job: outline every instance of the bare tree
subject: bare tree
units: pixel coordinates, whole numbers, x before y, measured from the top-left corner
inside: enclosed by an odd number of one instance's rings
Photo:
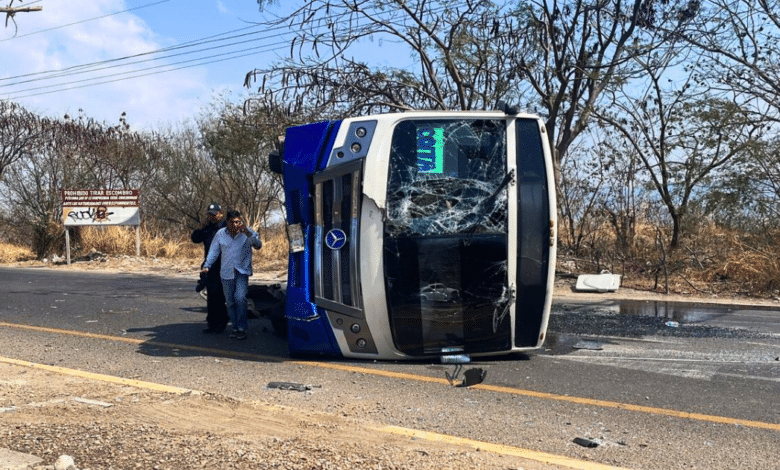
[[[664,86],[670,81],[669,76],[674,75],[679,79],[682,68],[657,68],[654,55],[644,62],[651,65],[646,68],[647,88],[634,95],[624,88],[607,109],[600,110],[597,114],[599,119],[617,129],[635,152],[627,158],[638,158],[650,184],[667,210],[672,222],[671,249],[678,246],[683,221],[693,198],[698,190],[704,191],[734,158],[752,151],[763,132],[763,124],[754,119],[750,112],[732,100],[720,99],[707,93],[706,89],[693,87],[697,66],[688,67],[688,77],[683,76],[679,87],[675,89]]]
[[[83,158],[80,149],[89,138],[83,133],[84,129],[75,122],[59,119],[39,118],[35,121],[36,131],[36,138],[28,142],[27,150],[16,162],[6,168],[6,176],[0,185],[0,194],[5,205],[5,216],[12,220],[18,236],[28,241],[39,259],[49,255],[63,239],[61,190],[67,188],[98,187],[94,177],[89,159]]]
[[[695,79],[710,84],[714,90],[726,99],[738,100],[742,108],[750,112],[756,121],[765,121],[768,125],[766,142],[755,142],[751,158],[744,160],[730,172],[728,179],[711,193],[708,200],[709,210],[717,211],[724,222],[731,221],[742,228],[763,226],[769,221],[775,221],[780,197],[780,158],[776,149],[780,136],[777,127],[780,122],[780,0],[700,0],[700,8],[703,13],[697,20],[689,22],[679,37],[697,48],[702,57]]]
[[[110,125],[86,116],[82,109],[77,117],[66,116],[58,124],[71,135],[70,151],[78,156],[81,162],[87,166],[97,184],[94,188],[109,189],[136,189],[142,187],[148,174],[147,154],[143,137],[130,129],[125,113],[121,113],[118,124]]]
[[[584,242],[589,235],[595,231],[599,224],[599,217],[600,201],[604,201],[608,178],[612,176],[610,171],[606,168],[608,164],[603,153],[588,146],[574,147],[567,154],[563,162],[560,189],[560,197],[558,201],[559,211],[561,215],[562,227],[567,232],[560,234],[561,242],[575,253],[580,251]]]
[[[245,109],[223,97],[200,116],[197,123],[186,123],[177,128],[146,136],[148,182],[144,186],[143,198],[147,223],[163,234],[173,237],[181,233],[182,224],[191,229],[201,223],[207,207],[211,202],[219,202],[224,208],[238,209],[245,215],[251,225],[264,225],[281,206],[281,184],[277,176],[269,171],[267,156],[273,148],[286,123],[282,115],[268,114],[265,108],[247,105]]]
[[[660,25],[680,23],[679,7],[660,0],[533,0],[521,3],[468,0],[449,2],[434,0],[307,0],[302,7],[268,26],[286,25],[295,31],[288,61],[280,66],[251,72],[246,79],[260,79],[259,94],[266,100],[298,112],[312,110],[333,115],[425,108],[440,109],[497,109],[499,102],[518,103],[545,116],[550,144],[557,151],[555,180],[560,184],[560,163],[571,145],[588,126],[593,108],[606,88],[623,86],[632,54],[664,46],[669,34]],[[379,69],[348,57],[349,52],[367,38],[382,40],[391,47],[404,47],[414,59],[414,69],[389,68]]]
[[[280,107],[286,106],[292,114],[351,114],[405,110],[416,108],[441,109],[494,109],[511,86],[511,65],[504,59],[501,48],[511,47],[510,31],[501,29],[501,9],[488,0],[472,0],[456,2],[393,0],[389,2],[378,0],[308,0],[300,9],[268,25],[273,27],[288,26],[297,33],[291,44],[289,60],[268,69],[252,71],[247,77],[247,85],[251,84],[251,79],[261,79],[260,95]],[[388,48],[410,51],[415,60],[414,70],[395,68],[375,69],[351,56],[349,52],[369,39],[383,42]]]
[[[149,167],[149,179],[142,194],[147,222],[164,235],[175,236],[181,233],[182,225],[192,228],[201,223],[207,206],[214,201],[220,201],[217,171],[207,151],[203,148],[200,133],[196,126],[191,124],[183,124],[179,128],[160,131],[146,136],[147,151],[150,155],[149,160],[155,163]]]
[[[38,257],[47,256],[63,238],[61,190],[66,189],[96,189],[137,187],[148,175],[146,154],[139,135],[130,132],[123,116],[118,126],[107,126],[87,117],[81,112],[77,118],[66,117],[58,119],[40,117],[16,107],[9,107],[4,117],[0,140],[6,165],[0,189],[7,214],[17,231],[15,238],[30,241]]]
[[[560,181],[560,165],[569,148],[588,127],[594,110],[605,91],[621,89],[636,73],[638,68],[632,58],[638,54],[647,54],[657,50],[669,48],[669,38],[679,27],[679,6],[674,2],[646,0],[603,0],[599,1],[579,0],[532,0],[516,14],[517,29],[514,33],[518,40],[510,55],[520,77],[531,91],[524,96],[529,100],[525,106],[545,116],[551,147],[556,150],[555,168],[556,180]]]
[[[281,208],[281,185],[277,176],[270,172],[267,157],[275,145],[277,137],[283,133],[283,123],[268,118],[267,109],[261,108],[245,113],[243,108],[224,100],[218,106],[215,113],[201,119],[200,128],[204,148],[209,154],[215,168],[215,181],[219,184],[222,201],[229,206],[240,210],[252,225],[266,224],[272,212]]]
[[[702,13],[695,21],[690,21],[687,26],[678,36],[698,48],[703,57],[707,59],[700,62],[699,79],[720,84],[715,87],[726,94],[753,98],[756,112],[777,122],[780,117],[780,2],[776,0],[703,0],[696,2]]]
[[[642,188],[646,180],[638,170],[641,164],[637,159],[631,158],[634,152],[622,135],[610,126],[596,125],[589,127],[582,138],[573,145],[562,162],[561,196],[558,202],[560,217],[559,253],[565,261],[569,256],[575,268],[598,272],[604,269],[616,270],[622,263],[624,271],[635,265],[631,261],[642,254],[643,244],[637,242],[637,222],[646,219],[642,208],[647,205]]]
[[[39,124],[37,115],[12,102],[0,100],[0,179],[2,179],[5,168],[21,158],[30,154],[36,141],[40,136],[42,129]]]
[[[766,145],[762,146],[759,151],[754,153],[755,158],[750,161],[758,167],[761,178],[754,182],[758,188],[757,201],[760,205],[761,209],[758,213],[766,216],[760,219],[765,220],[770,219],[775,222],[775,227],[780,219],[780,150],[780,137],[775,137],[773,140],[766,142]]]
[[[725,169],[724,177],[713,181],[702,203],[701,211],[717,220],[720,225],[737,229],[744,232],[759,232],[770,233],[780,225],[780,157],[778,136],[753,142],[749,152],[739,156]]]

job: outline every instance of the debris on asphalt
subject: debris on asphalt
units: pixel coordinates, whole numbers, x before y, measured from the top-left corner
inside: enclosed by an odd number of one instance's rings
[[[597,341],[585,340],[581,340],[572,346],[573,349],[597,350],[603,350],[603,343]]]
[[[574,443],[587,448],[595,448],[599,446],[600,445],[597,441],[589,439],[578,437],[573,440]]]
[[[289,390],[294,391],[298,391],[303,392],[312,390],[315,386],[308,384],[302,384],[287,382],[271,382],[267,384],[267,388],[272,389]]]

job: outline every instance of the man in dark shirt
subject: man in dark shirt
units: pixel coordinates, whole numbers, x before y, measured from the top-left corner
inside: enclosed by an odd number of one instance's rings
[[[205,333],[219,333],[224,331],[229,320],[221,279],[219,274],[220,258],[215,263],[216,268],[209,271],[205,276],[205,286],[207,290],[207,328],[202,331]],[[201,228],[194,230],[191,235],[191,240],[195,243],[204,243],[204,263],[212,241],[217,231],[225,226],[224,215],[220,205],[213,202],[208,208],[206,219]]]

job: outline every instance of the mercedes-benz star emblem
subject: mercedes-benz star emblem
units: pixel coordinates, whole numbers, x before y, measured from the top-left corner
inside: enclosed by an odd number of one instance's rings
[[[326,234],[325,241],[326,246],[332,250],[339,250],[346,244],[347,238],[346,234],[343,230],[336,228],[332,229]]]

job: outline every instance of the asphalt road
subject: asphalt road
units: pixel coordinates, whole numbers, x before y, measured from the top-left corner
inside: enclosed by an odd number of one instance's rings
[[[0,356],[9,358],[153,382],[296,407],[362,417],[372,421],[538,451],[625,468],[776,468],[780,437],[780,311],[748,307],[675,309],[665,304],[662,314],[655,310],[654,327],[668,320],[681,320],[681,326],[642,335],[648,318],[618,304],[589,304],[561,298],[555,304],[546,347],[538,353],[478,361],[472,365],[488,371],[484,384],[466,388],[451,387],[443,377],[453,367],[423,362],[394,363],[329,359],[304,361],[288,359],[285,341],[275,335],[266,319],[251,320],[248,341],[233,341],[226,336],[203,335],[205,304],[194,291],[194,281],[148,275],[65,272],[43,269],[0,268]],[[265,386],[274,380],[312,385],[308,393],[272,390]],[[574,442],[579,437],[598,445],[586,448]]]

